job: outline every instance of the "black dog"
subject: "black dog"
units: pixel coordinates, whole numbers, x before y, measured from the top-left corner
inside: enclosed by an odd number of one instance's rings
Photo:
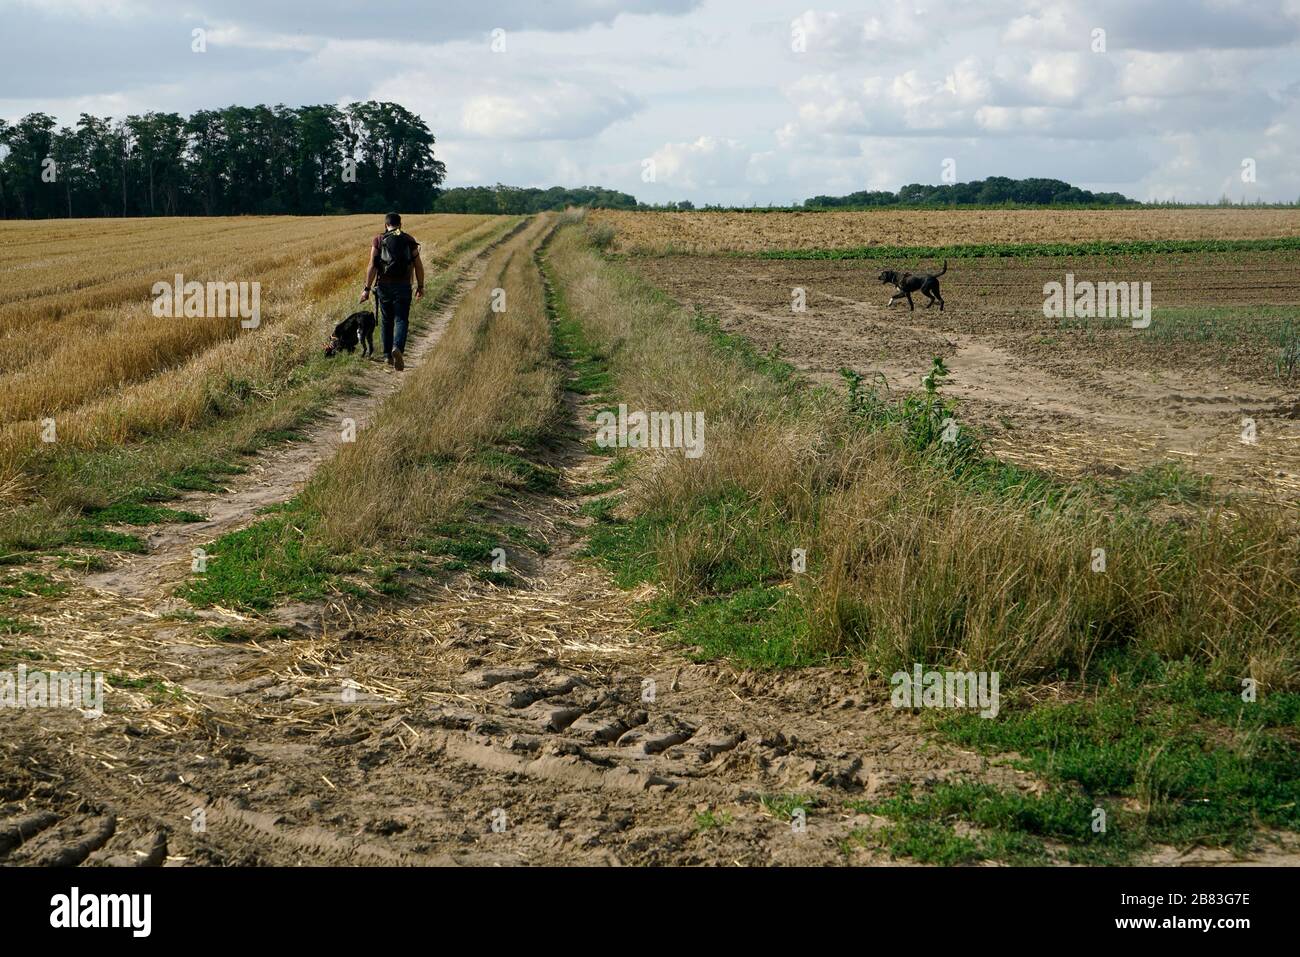
[[[376,325],[374,313],[367,311],[359,311],[350,315],[336,326],[325,350],[325,356],[330,357],[341,351],[352,353],[360,341],[363,357],[370,355],[374,350],[373,335]]]
[[[905,273],[900,274],[892,270],[887,270],[880,273],[879,280],[883,283],[895,285],[899,290],[890,299],[887,305],[893,305],[895,301],[905,296],[909,304],[909,309],[914,310],[912,293],[918,291],[926,295],[929,299],[926,309],[938,301],[942,312],[944,308],[944,301],[940,294],[938,277],[946,273],[947,266],[946,259],[940,273],[928,273],[922,276]]]

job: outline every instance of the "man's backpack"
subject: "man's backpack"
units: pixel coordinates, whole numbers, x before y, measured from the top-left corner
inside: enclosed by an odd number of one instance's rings
[[[408,274],[412,261],[412,244],[408,236],[398,229],[393,229],[384,234],[379,243],[379,271],[382,276],[404,277]]]

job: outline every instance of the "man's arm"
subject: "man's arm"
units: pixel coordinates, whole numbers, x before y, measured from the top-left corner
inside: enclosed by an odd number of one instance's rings
[[[364,303],[369,296],[370,290],[373,288],[377,278],[378,270],[374,257],[374,251],[372,246],[368,260],[368,267],[365,282],[365,287],[359,301]]]
[[[424,266],[417,247],[413,264],[416,278],[415,298],[418,299],[422,298],[423,294],[425,279]]]

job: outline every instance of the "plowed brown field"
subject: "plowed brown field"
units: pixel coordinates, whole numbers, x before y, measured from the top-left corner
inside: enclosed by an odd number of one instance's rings
[[[881,268],[934,269],[939,265],[869,261],[786,261],[709,257],[633,258],[631,267],[678,300],[719,318],[722,329],[747,336],[764,353],[774,349],[817,382],[840,386],[839,369],[849,367],[870,379],[882,374],[892,390],[917,390],[933,356],[943,356],[953,373],[945,391],[958,398],[965,421],[979,427],[992,450],[1002,458],[1067,476],[1128,473],[1162,462],[1177,462],[1192,473],[1216,476],[1220,490],[1248,490],[1294,501],[1300,497],[1300,369],[1287,374],[1278,364],[1300,327],[1300,266],[1289,252],[1110,258],[1099,257],[953,260],[941,283],[947,308],[908,310],[906,301],[887,306],[893,288],[876,280]],[[1150,328],[1133,330],[1128,320],[1051,319],[1043,316],[1044,283],[1063,280],[1068,271],[1081,281],[1150,281],[1155,308]],[[792,311],[792,290],[806,290],[806,312]],[[1257,442],[1241,441],[1245,418],[1255,421]]]

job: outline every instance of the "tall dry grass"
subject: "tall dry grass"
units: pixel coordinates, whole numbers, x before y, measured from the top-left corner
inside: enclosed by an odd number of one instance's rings
[[[952,472],[911,451],[890,431],[866,431],[835,396],[792,388],[717,348],[686,312],[622,268],[597,256],[577,228],[560,231],[548,252],[570,311],[596,349],[608,358],[616,386],[608,400],[634,409],[704,411],[707,451],[694,461],[676,452],[637,452],[624,508],[654,524],[653,555],[664,589],[683,602],[716,596],[721,570],[740,569],[768,583],[784,583],[805,616],[804,642],[814,651],[857,657],[884,673],[920,662],[1002,671],[1009,678],[1042,678],[1062,668],[1084,671],[1102,648],[1121,647],[1175,659],[1190,656],[1224,678],[1248,675],[1273,688],[1300,686],[1300,541],[1289,515],[1263,507],[1207,513],[1183,526],[1151,524],[1137,517],[1111,514],[1082,499],[1052,507],[963,484]],[[791,548],[807,549],[809,573],[797,576],[789,572]],[[1092,549],[1106,549],[1106,571],[1091,571]]]

